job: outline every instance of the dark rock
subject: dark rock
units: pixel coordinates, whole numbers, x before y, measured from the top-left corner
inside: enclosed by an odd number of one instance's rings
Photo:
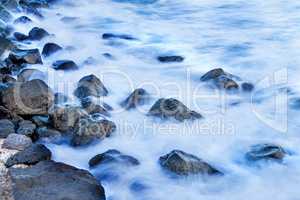
[[[9,55],[8,59],[14,64],[18,65],[25,64],[43,64],[41,56],[38,49],[33,49],[25,50],[17,49],[13,51],[9,54]]]
[[[48,7],[49,5],[49,0],[20,0],[19,3],[19,4],[23,5],[22,4],[33,8],[37,8]]]
[[[9,173],[12,183],[12,192],[15,200],[105,200],[105,194],[104,189],[101,185],[88,171],[82,170],[76,168],[62,163],[58,163],[53,161],[43,161],[29,168],[21,169],[23,168],[10,168]]]
[[[1,121],[0,119],[0,138],[4,138],[8,137],[9,134],[14,133],[15,133],[15,126],[11,121],[6,119],[2,119]]]
[[[164,63],[177,62],[182,62],[184,61],[184,57],[180,56],[158,56],[157,58],[160,62]]]
[[[75,106],[67,105],[65,106],[55,106],[51,114],[51,118],[53,122],[53,127],[60,131],[64,132],[75,129],[74,128],[76,123],[80,118],[88,115],[84,110],[79,107]]]
[[[0,120],[5,119],[11,119],[12,116],[10,111],[6,108],[2,106],[0,106]]]
[[[78,69],[78,68],[77,64],[73,61],[69,60],[59,60],[57,61],[56,61],[52,64],[54,69],[57,70],[74,70]]]
[[[44,72],[41,71],[36,69],[27,69],[23,70],[19,73],[17,77],[18,81],[19,82],[23,82],[30,81],[34,79],[45,79],[45,75]]]
[[[28,147],[32,145],[32,140],[28,137],[24,135],[21,135],[12,133],[5,139],[2,145],[2,148],[14,150],[18,150],[21,151]]]
[[[81,100],[81,105],[84,110],[88,113],[91,114],[95,114],[97,113],[102,114],[106,116],[110,116],[109,112],[103,107],[99,104],[95,103],[91,98],[87,97],[82,99]]]
[[[112,54],[108,53],[104,53],[102,54],[105,58],[110,59],[114,59],[114,56]]]
[[[281,161],[284,157],[286,154],[285,150],[280,146],[272,144],[259,144],[251,147],[250,151],[246,154],[246,158],[250,161],[269,160],[276,160]]]
[[[35,115],[37,116],[33,116],[31,120],[32,120],[32,122],[36,124],[37,127],[47,126],[50,125],[50,120],[48,115]]]
[[[14,34],[14,38],[18,41],[23,41],[28,39],[28,36],[24,34],[19,32],[15,32]]]
[[[150,98],[148,92],[145,90],[141,88],[134,90],[132,94],[124,100],[121,104],[122,107],[128,110],[131,109],[136,108],[137,106],[145,104],[149,99]]]
[[[28,137],[33,137],[34,131],[35,133],[36,126],[35,124],[28,120],[24,120],[24,121],[19,122],[17,132],[18,134],[27,136]]]
[[[252,83],[248,83],[246,82],[242,84],[242,87],[243,91],[248,92],[250,92],[254,90],[254,85]]]
[[[41,144],[32,144],[32,145],[24,149],[23,151],[19,152],[8,159],[6,163],[5,164],[6,167],[11,167],[14,165],[18,164],[33,165],[41,161],[46,160],[50,160],[51,158],[51,152],[48,148]]]
[[[101,140],[105,138],[110,136],[112,132],[116,131],[116,126],[112,121],[101,119],[103,120],[97,120],[86,117],[85,118],[81,118],[76,124],[75,133],[72,138],[71,143],[72,146],[80,146],[87,145],[95,141],[96,140]]]
[[[11,49],[13,45],[12,45],[11,41],[0,35],[0,56],[6,51]],[[1,30],[0,32],[1,34]]]
[[[54,99],[55,104],[61,104],[65,103],[69,101],[69,98],[63,94],[61,93],[55,93],[54,97],[55,95],[55,101]]]
[[[88,75],[79,80],[78,85],[75,91],[74,90],[74,95],[80,99],[91,96],[99,97],[103,96],[107,96],[108,92],[108,91],[100,80],[99,78],[98,78],[94,75]]]
[[[95,156],[91,159],[89,161],[89,166],[92,168],[96,167],[99,165],[109,164],[113,164],[125,166],[136,166],[140,164],[138,160],[135,158],[131,156],[123,154],[120,151],[116,150],[109,150],[101,154],[99,154]]]
[[[2,99],[3,105],[11,111],[17,114],[22,115],[39,115],[48,114],[49,108],[53,105],[54,97],[52,90],[48,87],[46,83],[40,80],[36,79],[23,83],[16,82],[15,84],[11,85],[1,93],[3,94]]]
[[[5,21],[3,22],[8,22],[12,19],[12,15],[10,13],[6,8],[1,5],[3,4],[0,4],[0,20]]]
[[[148,115],[158,117],[164,119],[172,117],[179,121],[185,121],[183,120],[193,119],[191,120],[202,118],[202,115],[198,113],[187,108],[184,104],[177,100],[172,98],[168,99],[167,99],[161,98],[163,99],[160,99],[153,105],[148,113]]]
[[[22,24],[31,23],[32,21],[29,17],[25,16],[22,16],[18,18],[13,22],[16,24]]]
[[[37,135],[39,139],[45,142],[55,142],[61,140],[62,134],[62,133],[54,129],[46,127],[39,127],[36,131]]]
[[[221,89],[231,90],[232,89],[238,89],[239,87],[239,86],[233,79],[229,78],[226,76],[221,76],[217,78],[214,81],[216,86]]]
[[[83,65],[93,65],[97,63],[97,60],[96,59],[92,57],[88,57],[83,63]]]
[[[32,28],[28,34],[28,39],[33,40],[40,40],[50,35],[47,31],[41,28],[35,27],[33,28]]]
[[[224,70],[220,68],[216,68],[216,69],[211,70],[202,76],[200,80],[203,81],[207,81],[215,79],[221,76],[222,75],[226,75],[225,71]]]
[[[45,44],[43,48],[42,55],[45,57],[47,57],[63,49],[62,47],[54,43],[48,43],[46,44]]]
[[[16,10],[18,7],[18,0],[0,0],[0,4],[6,8],[10,10]]]
[[[24,1],[25,0],[21,1],[20,0],[19,4],[23,12],[27,14],[33,15],[38,18],[43,19],[43,16],[38,9],[29,5],[30,4],[23,3]]]
[[[15,79],[11,76],[7,74],[0,74],[0,82],[3,83],[7,84],[8,83],[15,83],[16,81],[16,79]]]
[[[66,17],[63,17],[59,20],[65,23],[68,23],[76,21],[76,20],[80,18],[76,17],[70,17],[64,16]]]
[[[191,154],[189,154],[179,150],[174,150],[168,154],[161,157],[160,156],[159,162],[163,169],[167,170],[175,174],[180,175],[193,175],[197,174],[216,175],[221,175],[222,173],[218,170],[213,167],[199,158]]]
[[[105,33],[102,35],[102,39],[106,40],[111,39],[116,39],[131,40],[136,40],[138,39],[130,35],[124,34],[117,34],[109,33]]]

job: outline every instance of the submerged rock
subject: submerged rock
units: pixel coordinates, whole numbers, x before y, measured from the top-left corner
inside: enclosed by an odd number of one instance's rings
[[[116,150],[109,150],[101,154],[99,154],[95,156],[91,159],[89,161],[89,166],[92,168],[99,166],[97,165],[110,164],[115,164],[125,166],[136,166],[140,164],[138,160],[135,158],[131,156],[123,154],[120,151]]]
[[[46,160],[50,160],[51,158],[51,152],[48,148],[41,144],[32,144],[32,145],[28,147],[9,158],[5,164],[6,167],[11,167],[14,165],[18,164],[33,165],[41,161]]]
[[[130,35],[124,34],[117,34],[109,33],[105,33],[102,35],[102,39],[106,40],[111,39],[116,39],[131,40],[137,40],[136,38]]]
[[[148,113],[148,115],[162,118],[163,119],[170,118],[170,117],[174,118],[179,121],[182,121],[192,119],[197,119],[202,118],[202,115],[198,113],[187,108],[184,104],[177,100],[172,98],[168,99],[161,98],[163,99],[160,99],[153,105]]]
[[[162,167],[167,170],[178,175],[193,175],[197,174],[216,175],[221,175],[222,173],[218,170],[213,167],[199,158],[191,154],[189,154],[179,150],[174,150],[171,152],[161,157],[160,156],[159,162]]]
[[[92,115],[92,114],[96,114],[98,113],[106,116],[110,116],[110,115],[107,109],[101,105],[94,102],[91,98],[87,97],[82,99],[81,100],[81,105],[84,110],[88,113]]]
[[[242,86],[241,84],[243,91],[247,92],[250,92],[254,90],[254,85],[251,83],[250,83],[244,82],[246,83],[242,83]]]
[[[22,24],[31,23],[32,21],[29,17],[25,16],[22,16],[18,18],[13,22],[16,24]]]
[[[78,85],[75,91],[74,90],[74,95],[80,99],[85,98],[91,96],[97,97],[106,96],[108,95],[108,91],[105,87],[103,83],[101,82],[99,78],[94,75],[88,75],[79,80]]]
[[[59,60],[57,61],[56,61],[52,64],[54,69],[57,70],[77,70],[79,68],[75,62],[70,60]]]
[[[134,90],[132,94],[124,100],[121,104],[122,107],[128,110],[131,109],[136,108],[137,106],[145,104],[148,100],[149,100],[150,96],[147,91],[141,88]]]
[[[0,138],[5,138],[9,136],[10,134],[15,133],[15,126],[12,121],[11,121],[7,119],[3,119],[1,120],[0,121]]]
[[[28,120],[24,120],[24,121],[19,122],[18,126],[20,127],[17,129],[17,133],[21,135],[24,135],[28,137],[33,137],[34,131],[35,133],[36,126],[35,124]]]
[[[104,189],[101,185],[88,171],[79,169],[62,163],[58,163],[53,161],[43,161],[29,168],[21,169],[23,168],[10,168],[9,173],[12,183],[12,191],[15,200],[105,200],[105,194]]]
[[[35,27],[33,28],[32,28],[28,34],[28,39],[33,40],[40,40],[50,35],[47,31],[41,28]]]
[[[11,85],[1,93],[3,94],[2,99],[3,105],[11,111],[17,114],[22,115],[39,115],[48,114],[49,108],[53,105],[54,97],[52,90],[48,87],[46,83],[40,80],[36,79],[23,83],[16,82],[15,84]]]
[[[172,56],[159,56],[157,57],[158,61],[162,62],[163,63],[178,62],[182,62],[184,61],[184,57],[180,56],[175,56],[176,55]]]
[[[14,150],[18,150],[21,151],[28,147],[32,145],[32,140],[28,137],[24,135],[20,135],[18,134],[12,133],[5,139],[2,145],[2,148]]]
[[[276,160],[281,161],[284,157],[286,154],[285,150],[280,146],[272,144],[260,144],[252,146],[250,150],[246,155],[247,160],[251,161],[268,160]]]
[[[42,51],[42,55],[45,57],[51,56],[53,54],[63,49],[62,47],[54,43],[49,43],[45,44]]]
[[[23,41],[28,39],[28,36],[24,34],[19,32],[16,32],[13,34],[15,39],[18,41]]]
[[[10,53],[8,58],[12,63],[17,65],[26,64],[43,64],[42,59],[40,53],[38,49],[31,49],[25,50],[17,49],[15,50],[14,50]]]

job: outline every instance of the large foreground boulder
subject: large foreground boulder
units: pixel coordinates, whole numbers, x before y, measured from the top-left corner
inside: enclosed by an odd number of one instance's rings
[[[2,101],[5,107],[11,111],[17,114],[22,115],[31,115],[48,114],[49,108],[53,105],[54,99],[54,95],[51,89],[47,85],[46,83],[40,80],[36,79],[23,83],[18,82],[9,86],[9,87],[2,92]]]
[[[181,102],[177,100],[172,98],[168,99],[161,98],[153,105],[148,113],[148,115],[162,118],[163,119],[170,118],[170,117],[174,118],[179,121],[182,121],[190,119],[197,119],[202,118],[202,115],[188,108]]]
[[[166,170],[178,175],[194,175],[198,174],[215,175],[221,175],[222,173],[218,170],[199,158],[191,154],[189,154],[179,150],[174,150],[171,152],[161,157],[160,156],[159,162],[162,167]]]
[[[104,189],[88,171],[82,170],[76,168],[62,163],[58,163],[53,161],[43,161],[32,167],[24,169],[18,168],[10,168],[9,173],[12,183],[12,194],[15,200],[105,200],[105,194]]]

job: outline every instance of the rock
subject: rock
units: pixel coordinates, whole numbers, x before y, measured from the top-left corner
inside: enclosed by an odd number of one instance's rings
[[[14,195],[14,200],[105,200],[105,193],[103,188],[99,182],[87,171],[78,169],[74,167],[65,164],[52,161],[43,161],[29,168],[21,169],[23,168],[10,168],[9,173],[12,183],[12,191]]]
[[[49,2],[51,1],[48,0],[20,0],[19,3],[19,4],[23,4],[33,8],[38,8],[47,7],[49,6]]]
[[[35,115],[37,116],[33,116],[31,120],[32,120],[32,122],[36,124],[37,127],[47,126],[51,124],[50,123],[49,116],[47,115]]]
[[[50,160],[51,158],[51,152],[48,148],[41,144],[32,144],[32,145],[24,149],[23,151],[19,152],[8,159],[5,165],[8,168],[13,166],[14,165],[19,164],[32,165],[36,164],[41,161],[46,160]]]
[[[167,99],[161,98],[163,99],[160,99],[153,105],[148,113],[148,115],[162,118],[163,119],[170,118],[170,117],[174,118],[179,121],[182,121],[190,119],[192,120],[202,118],[202,115],[198,113],[187,108],[184,104],[177,100],[172,98]]]
[[[254,85],[252,83],[248,83],[246,82],[242,84],[242,87],[243,91],[248,92],[250,92],[254,90]]]
[[[149,99],[150,98],[148,92],[145,90],[141,88],[134,90],[132,94],[124,100],[121,104],[122,107],[128,110],[131,109],[136,108],[137,106],[145,104]]]
[[[42,59],[41,57],[38,49],[33,49],[25,50],[17,49],[15,50],[14,50],[10,53],[8,58],[12,63],[17,65],[26,64],[43,64]]]
[[[76,122],[82,117],[89,115],[83,110],[79,107],[75,106],[67,105],[65,106],[55,106],[51,114],[51,116],[53,123],[53,127],[58,130],[64,132],[71,130],[73,130],[75,127]]]
[[[9,136],[9,134],[14,133],[15,133],[15,126],[11,121],[6,119],[2,119],[1,121],[0,119],[0,138],[5,138]]]
[[[28,137],[24,135],[20,135],[18,134],[12,133],[5,139],[2,145],[2,148],[14,150],[18,150],[21,151],[28,147],[32,145],[32,140]]]
[[[87,97],[82,99],[81,100],[81,105],[84,110],[89,114],[96,114],[98,113],[106,116],[110,116],[109,112],[103,107],[100,105],[95,103],[91,98]]]
[[[54,43],[48,43],[44,45],[42,53],[43,56],[46,57],[50,56],[55,53],[63,49],[62,48],[62,47]]]
[[[157,57],[158,61],[162,62],[163,63],[178,62],[182,62],[184,61],[184,57],[180,56],[175,56],[176,55],[172,56],[159,56]]]
[[[62,136],[62,133],[54,129],[46,127],[39,127],[36,131],[37,134],[39,139],[45,142],[55,142],[60,140]]]
[[[40,40],[50,35],[47,31],[41,28],[35,27],[33,28],[32,28],[28,34],[28,39],[33,40]]]
[[[1,34],[0,33],[0,35],[0,57],[5,51],[10,50],[13,45],[12,45],[11,41],[2,36],[1,35]],[[0,32],[1,33],[1,29],[0,27]]]
[[[43,19],[43,15],[41,14],[37,8],[33,7],[26,3],[24,3],[24,0],[20,0],[22,1],[19,1],[19,4],[23,12],[28,14],[33,15],[38,18]]]
[[[70,60],[57,60],[59,61],[55,61],[52,65],[55,70],[75,70],[79,68],[75,62]]]
[[[7,84],[8,83],[15,83],[16,81],[16,79],[15,79],[11,76],[7,74],[0,74],[0,82],[3,83]]]
[[[175,174],[180,175],[194,175],[198,174],[215,175],[221,175],[222,173],[218,170],[213,167],[199,158],[191,154],[189,154],[179,150],[174,150],[168,154],[161,157],[160,156],[159,162],[163,169],[167,170]]]
[[[98,120],[92,119],[88,117],[84,117],[86,118],[81,118],[76,124],[75,132],[71,140],[71,145],[74,146],[80,146],[87,145],[93,142],[98,139],[98,140],[102,140],[103,139],[110,136],[112,132],[116,131],[116,125],[111,121],[103,119],[102,120]]]
[[[109,33],[105,33],[102,35],[102,39],[106,40],[111,39],[116,39],[131,40],[137,40],[136,38],[130,35],[124,34],[117,34]]]
[[[33,22],[32,21],[29,17],[25,16],[22,16],[18,18],[14,21],[14,24],[25,24]]]
[[[215,79],[222,75],[226,75],[225,71],[224,70],[220,68],[216,68],[216,69],[211,70],[202,76],[200,80],[203,81],[207,81]]]
[[[108,91],[100,80],[99,78],[98,78],[94,75],[88,75],[79,80],[76,90],[74,91],[74,95],[80,99],[91,96],[97,97],[106,96],[108,95]]]
[[[10,111],[6,108],[2,106],[0,106],[0,120],[5,119],[11,119],[12,116]]]
[[[57,104],[61,104],[65,103],[69,101],[69,98],[63,94],[61,93],[55,93],[54,98],[55,96],[54,103]]]
[[[12,16],[8,10],[0,4],[0,20],[4,21],[5,22],[9,22],[12,18]]]
[[[42,71],[35,69],[26,69],[24,70],[23,70],[19,73],[17,77],[18,81],[19,82],[23,82],[30,81],[34,79],[46,79],[46,75]]]
[[[250,161],[269,160],[276,160],[281,161],[284,157],[286,154],[285,150],[280,146],[272,144],[259,144],[251,147],[250,151],[246,154],[246,158]]]
[[[34,131],[35,133],[36,126],[35,124],[28,120],[24,120],[24,121],[19,122],[18,126],[20,127],[17,129],[17,133],[21,135],[24,135],[28,137],[33,137]]]
[[[39,115],[48,114],[49,108],[53,105],[54,97],[52,90],[48,87],[46,83],[40,80],[36,79],[23,83],[18,82],[14,84],[9,86],[8,88],[3,91],[2,101],[4,106],[14,113],[21,115]]]
[[[16,32],[13,34],[15,39],[18,41],[23,41],[28,39],[28,36],[24,34],[19,32]]]
[[[136,166],[140,164],[140,162],[135,158],[131,156],[123,154],[120,151],[116,150],[109,150],[101,154],[99,154],[95,156],[91,159],[89,161],[89,166],[92,168],[99,166],[97,165],[111,164],[115,164],[123,166]]]

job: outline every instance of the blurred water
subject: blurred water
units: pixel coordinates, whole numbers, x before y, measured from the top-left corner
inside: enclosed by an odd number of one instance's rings
[[[282,100],[288,94],[288,98],[299,97],[299,87],[298,83],[300,58],[299,54],[300,40],[300,1],[282,0],[259,1],[233,0],[221,1],[195,0],[78,0],[65,5],[58,5],[50,10],[44,10],[45,19],[41,21],[36,19],[34,24],[27,27],[18,27],[19,31],[27,32],[33,26],[39,26],[56,35],[37,43],[41,48],[48,41],[55,42],[64,47],[72,46],[74,50],[64,51],[44,60],[44,66],[36,67],[48,72],[49,82],[55,91],[63,91],[71,96],[77,81],[85,75],[94,74],[100,77],[111,94],[103,99],[116,109],[111,118],[118,126],[116,133],[110,138],[87,148],[74,149],[66,145],[50,145],[55,160],[65,162],[88,170],[88,160],[96,154],[115,148],[140,160],[141,166],[131,169],[122,169],[121,177],[117,182],[103,181],[108,199],[148,199],[193,200],[198,199],[215,200],[264,199],[285,200],[298,200],[300,195],[298,188],[300,181],[299,110],[294,107],[284,111],[288,103]],[[137,111],[121,111],[119,104],[133,89],[143,87],[151,93],[153,102],[160,97],[176,97],[187,105],[203,114],[205,119],[197,121],[179,124],[173,121],[160,122],[144,116],[151,104],[145,105]],[[221,178],[195,177],[181,180],[170,179],[159,167],[157,159],[173,149],[180,149],[198,156],[222,170],[226,175]],[[249,95],[239,93],[228,95],[214,91],[199,81],[202,74],[215,67],[221,67],[245,80],[257,84],[253,104]],[[281,145],[293,153],[286,157],[283,164],[273,163],[265,163],[262,168],[251,167],[244,163],[244,155],[250,145],[268,141]],[[81,65],[79,70],[62,73],[51,70],[51,63],[58,59],[72,59]],[[185,56],[185,62],[177,64],[161,64],[155,58],[162,54],[173,54]],[[133,41],[120,40],[110,43],[101,39],[103,33],[129,34],[139,40]],[[92,57],[97,61],[91,65],[82,65],[88,57]],[[110,53],[114,59],[103,58],[102,53]],[[143,188],[148,188],[138,192],[132,191],[132,187]],[[287,86],[292,92],[282,91]],[[63,21],[62,17],[72,17]],[[36,43],[27,45],[34,47]]]

